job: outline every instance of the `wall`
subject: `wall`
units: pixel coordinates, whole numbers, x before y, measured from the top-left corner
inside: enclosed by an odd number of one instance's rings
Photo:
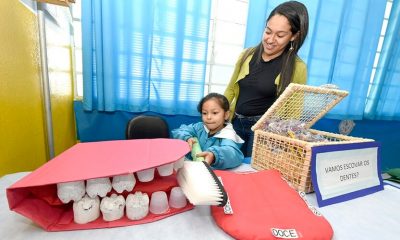
[[[23,171],[31,171],[41,166],[49,159],[48,152],[48,145],[46,141],[45,123],[41,81],[38,22],[36,14],[16,0],[2,0],[0,4],[0,166],[0,176],[5,174]],[[65,78],[60,78],[54,75],[50,77],[52,109],[53,113],[53,121],[56,155],[75,143],[75,127],[73,117],[73,104],[71,66],[64,70],[69,77]]]
[[[40,61],[38,37],[38,27],[37,18],[34,13],[17,1],[10,1],[0,1],[0,52],[1,56],[0,63],[0,127],[1,131],[0,138],[0,175],[12,172],[25,171],[29,171],[34,169],[46,162],[47,156],[47,146],[45,140],[45,133],[41,92],[40,71],[39,65]]]
[[[182,115],[168,115],[151,112],[134,113],[130,112],[120,111],[112,112],[86,111],[83,109],[83,105],[81,101],[75,101],[74,108],[77,126],[78,138],[81,142],[87,142],[125,139],[125,134],[127,123],[133,118],[139,115],[153,115],[162,117],[167,123],[170,130],[177,128],[182,124],[189,124],[195,122],[201,121],[200,114],[199,117]]]

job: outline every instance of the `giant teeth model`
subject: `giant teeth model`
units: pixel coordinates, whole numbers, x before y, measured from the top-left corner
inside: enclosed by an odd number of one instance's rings
[[[85,195],[82,199],[73,203],[74,222],[78,224],[85,224],[89,222],[91,222],[97,219],[100,215],[100,202],[99,197],[91,198],[87,195]]]
[[[87,180],[86,189],[87,194],[92,198],[96,197],[94,196],[104,197],[106,196],[108,192],[110,192],[112,187],[110,179],[107,177],[103,178],[101,178],[91,179]]]
[[[147,216],[149,211],[149,198],[147,194],[139,191],[133,194],[129,194],[126,199],[126,214],[129,219],[134,220],[138,220],[143,218]]]
[[[63,203],[67,203],[71,201],[71,200],[75,201],[79,201],[85,194],[85,183],[82,179],[82,181],[75,181],[71,182],[59,183],[57,185],[57,193],[58,197]]]
[[[103,220],[108,221],[112,221],[117,220],[123,217],[125,208],[125,200],[123,196],[121,195],[113,194],[109,197],[106,197],[102,199],[100,206],[100,210],[101,210],[103,216]]]
[[[136,180],[132,172],[130,174],[114,176],[112,182],[112,186],[114,190],[118,193],[122,193],[125,190],[129,192],[131,192],[133,189],[136,183]]]

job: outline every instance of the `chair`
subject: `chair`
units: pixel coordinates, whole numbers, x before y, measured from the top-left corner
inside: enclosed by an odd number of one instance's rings
[[[143,139],[164,138],[168,138],[170,137],[168,124],[164,119],[158,116],[138,115],[140,116],[135,117],[128,122],[126,129],[126,139]]]

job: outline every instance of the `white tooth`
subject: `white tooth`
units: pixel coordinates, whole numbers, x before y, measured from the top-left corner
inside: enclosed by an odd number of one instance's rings
[[[183,167],[185,159],[185,157],[183,157],[178,160],[174,162],[174,170],[176,171],[181,168]]]
[[[87,180],[86,189],[87,194],[92,198],[93,198],[96,196],[104,197],[108,194],[107,193],[111,191],[112,187],[110,179],[107,177],[103,178],[101,178],[91,179]]]
[[[85,184],[83,180],[81,181],[77,181],[62,183],[58,183],[57,186],[57,193],[58,197],[63,203],[67,203],[71,201],[71,200],[75,201],[79,201],[85,194]]]
[[[149,208],[150,212],[154,214],[162,214],[168,211],[169,208],[168,199],[166,192],[162,191],[155,191],[157,192],[153,192],[151,196]]]
[[[187,200],[185,195],[180,187],[173,187],[171,190],[169,200],[169,206],[175,208],[182,208],[186,206],[187,204]]]
[[[142,182],[149,182],[153,180],[154,179],[154,175],[155,169],[153,168],[149,169],[148,169],[140,171],[137,172],[137,176],[139,181]]]
[[[100,201],[98,197],[96,196],[95,198],[91,198],[87,195],[85,195],[82,199],[73,203],[74,222],[78,224],[85,224],[89,222],[91,222],[97,219],[100,215]]]
[[[130,174],[114,176],[112,182],[112,186],[115,191],[119,193],[121,193],[125,190],[129,192],[132,191],[136,183],[136,180],[132,172]]]
[[[167,164],[157,167],[158,172],[160,176],[169,176],[173,174],[174,167],[174,163],[169,163],[171,164]]]
[[[134,220],[138,220],[143,218],[147,216],[149,211],[149,198],[147,194],[139,191],[133,194],[129,194],[127,197],[126,202],[126,214],[129,219]]]
[[[109,197],[104,197],[101,202],[100,207],[101,212],[102,212],[104,222],[105,221],[112,221],[117,220],[123,217],[125,208],[125,200],[123,196],[121,195],[113,194]]]

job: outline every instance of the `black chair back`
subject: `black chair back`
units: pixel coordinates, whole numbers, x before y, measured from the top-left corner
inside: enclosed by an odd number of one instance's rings
[[[164,119],[158,116],[138,115],[140,116],[135,117],[128,122],[126,129],[126,139],[145,139],[164,138],[168,138],[170,137],[168,124]]]

